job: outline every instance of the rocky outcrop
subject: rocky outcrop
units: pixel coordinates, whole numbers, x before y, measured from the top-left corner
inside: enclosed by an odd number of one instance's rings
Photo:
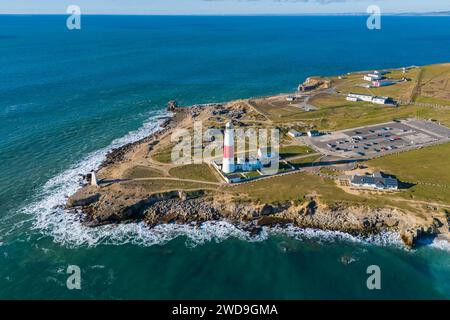
[[[173,100],[172,100],[168,102],[167,107],[167,111],[169,112],[173,112],[178,108],[178,104],[177,101]]]
[[[96,192],[93,188],[86,188],[82,192],[78,192],[71,196],[69,198],[67,202],[67,207],[83,207],[88,206],[96,202],[100,199],[100,193]]]
[[[417,246],[421,239],[426,238],[430,238],[434,237],[439,234],[439,232],[434,226],[430,226],[427,228],[422,227],[424,226],[414,226],[416,227],[408,228],[406,229],[401,231],[400,235],[402,240],[406,247],[413,248]]]
[[[147,208],[144,214],[146,223],[150,226],[154,226],[159,224],[172,223],[178,223],[182,224],[187,223],[196,222],[200,223],[206,221],[217,220],[221,218],[222,214],[215,207],[210,205],[199,199],[184,200],[178,199],[172,199],[162,202],[158,202]]]
[[[113,149],[107,154],[105,159],[99,167],[99,170],[105,167],[124,161],[130,153],[132,151],[137,148],[140,144],[144,143],[148,143],[149,149],[150,151],[158,142],[158,138],[169,130],[170,130],[171,126],[172,118],[167,118],[162,121],[160,125],[161,129],[149,136],[137,141],[130,143],[124,145],[118,148]]]

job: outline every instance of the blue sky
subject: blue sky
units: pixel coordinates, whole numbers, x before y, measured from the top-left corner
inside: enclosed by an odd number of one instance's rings
[[[366,12],[367,7],[374,4],[379,6],[383,12],[389,13],[412,12],[450,11],[450,0],[0,0],[0,13],[41,13],[64,14],[68,5],[79,5],[83,13],[88,14],[291,14],[314,13],[335,13]]]

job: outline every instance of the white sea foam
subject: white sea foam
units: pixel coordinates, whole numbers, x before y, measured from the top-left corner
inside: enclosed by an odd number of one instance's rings
[[[326,231],[317,229],[305,228],[301,228],[293,226],[289,226],[287,227],[277,227],[270,229],[269,233],[285,235],[292,237],[298,240],[314,240],[317,242],[331,242],[340,241],[363,244],[374,244],[380,246],[390,246],[403,247],[403,244],[398,233],[386,232],[370,236],[355,236],[339,231]]]
[[[429,246],[432,248],[444,251],[450,252],[450,242],[446,239],[441,239],[437,238],[433,240],[433,241]]]
[[[187,224],[183,225],[173,224],[160,225],[150,229],[144,222],[115,225],[108,225],[95,228],[87,227],[81,224],[80,217],[63,209],[69,195],[74,193],[80,186],[81,179],[80,174],[84,174],[99,167],[108,152],[113,149],[141,139],[145,137],[159,129],[160,117],[165,113],[157,112],[139,129],[130,133],[123,137],[115,140],[107,147],[90,154],[77,164],[48,181],[36,196],[36,201],[22,210],[33,217],[33,228],[39,230],[45,236],[51,236],[56,242],[70,247],[79,246],[95,246],[101,244],[113,245],[126,243],[144,246],[162,245],[178,237],[185,237],[187,246],[191,247],[213,241],[220,242],[230,238],[235,238],[247,241],[263,241],[271,236],[284,235],[300,240],[314,240],[318,242],[328,242],[341,241],[364,244],[389,245],[404,247],[397,233],[385,233],[370,237],[357,237],[342,232],[326,231],[311,229],[304,229],[292,226],[268,228],[264,227],[260,233],[254,235],[230,223],[223,221],[216,221],[206,222],[200,225],[194,224]],[[436,247],[444,246],[440,242]]]

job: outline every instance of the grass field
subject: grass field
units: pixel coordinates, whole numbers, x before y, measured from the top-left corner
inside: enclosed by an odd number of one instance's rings
[[[450,105],[450,63],[445,64],[431,65],[422,68],[422,72],[421,76],[420,83],[415,99],[416,102],[422,102],[443,105]]]
[[[450,143],[444,144],[411,151],[382,157],[368,161],[367,164],[371,167],[379,169],[388,173],[394,174],[402,181],[431,183],[449,185],[450,187]]]
[[[282,122],[286,120],[286,119],[290,119],[301,118],[305,111],[293,105],[289,105],[288,103],[282,104],[277,104],[269,100],[261,99],[251,100],[248,102],[254,107],[261,113],[274,122]]]
[[[217,178],[213,173],[209,165],[205,164],[192,164],[188,165],[177,167],[170,169],[169,173],[172,177],[176,177],[182,179],[200,180],[210,182],[218,182]]]
[[[313,162],[319,159],[319,158],[323,156],[319,154],[318,155],[314,155],[307,157],[297,159],[293,160],[291,160],[288,162],[292,164],[296,167],[299,168],[304,167],[309,165]]]
[[[408,199],[423,201],[430,203],[440,203],[450,205],[450,188],[446,188],[430,186],[426,185],[417,185],[400,194],[403,198]]]
[[[163,176],[163,173],[159,170],[144,166],[135,166],[133,167],[128,169],[124,172],[123,177],[123,178],[127,179],[148,178],[159,177]]]
[[[403,191],[402,196],[406,199],[412,199],[431,202],[441,202],[446,204],[450,204],[450,143],[434,146],[412,151],[371,160],[367,162],[367,165],[390,174],[396,175],[399,180],[404,182],[419,183],[409,189]],[[426,186],[422,183],[431,184]]]
[[[314,175],[303,173],[297,173],[288,175],[271,178],[240,185],[229,189],[237,195],[245,194],[251,199],[256,202],[265,203],[282,203],[293,200],[302,201],[306,195],[316,193],[320,195],[326,203],[328,200],[337,201],[358,201],[362,199],[347,193],[337,187],[333,181],[324,179]]]
[[[170,163],[172,162],[171,158],[171,154],[173,147],[172,145],[169,145],[165,147],[156,151],[156,153],[151,157],[155,160],[162,163]]]
[[[291,146],[286,146],[280,147],[280,148],[279,152],[281,157],[286,158],[296,156],[305,155],[311,153],[315,153],[315,151],[308,146],[304,145],[295,145]]]
[[[363,206],[374,208],[385,207],[387,206],[409,211],[422,215],[421,210],[414,204],[409,203],[406,201],[398,201],[398,197],[425,201],[427,197],[422,188],[417,189],[411,193],[407,192],[393,194],[392,196],[369,193],[358,195],[347,193],[336,185],[334,181],[330,179],[326,179],[309,173],[302,172],[298,173],[266,179],[258,180],[246,184],[242,184],[234,187],[226,187],[226,190],[233,193],[238,199],[245,199],[258,203],[279,204],[293,201],[299,203],[304,202],[307,195],[314,195],[318,196],[321,202],[332,206],[339,203],[344,203],[348,205]],[[445,196],[441,194],[439,197],[445,200],[450,196]],[[438,201],[434,197],[432,200]]]

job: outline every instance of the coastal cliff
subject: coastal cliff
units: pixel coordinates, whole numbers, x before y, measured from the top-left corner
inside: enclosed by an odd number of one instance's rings
[[[353,235],[369,236],[379,234],[383,232],[394,232],[398,233],[406,246],[410,248],[415,247],[421,238],[435,236],[440,233],[439,229],[443,224],[438,218],[430,219],[412,215],[394,208],[372,208],[365,206],[338,204],[332,206],[321,203],[319,199],[307,199],[301,204],[289,202],[280,205],[262,204],[256,204],[248,202],[227,202],[223,200],[215,200],[212,194],[201,192],[187,192],[175,191],[151,194],[145,197],[113,192],[104,192],[92,187],[85,187],[69,198],[67,205],[68,209],[80,208],[85,214],[84,223],[91,227],[107,224],[122,223],[137,221],[143,221],[148,224],[149,228],[162,224],[172,223],[183,224],[225,220],[244,230],[249,231],[253,234],[260,232],[262,227],[286,226],[291,225],[298,227],[343,232]]]

